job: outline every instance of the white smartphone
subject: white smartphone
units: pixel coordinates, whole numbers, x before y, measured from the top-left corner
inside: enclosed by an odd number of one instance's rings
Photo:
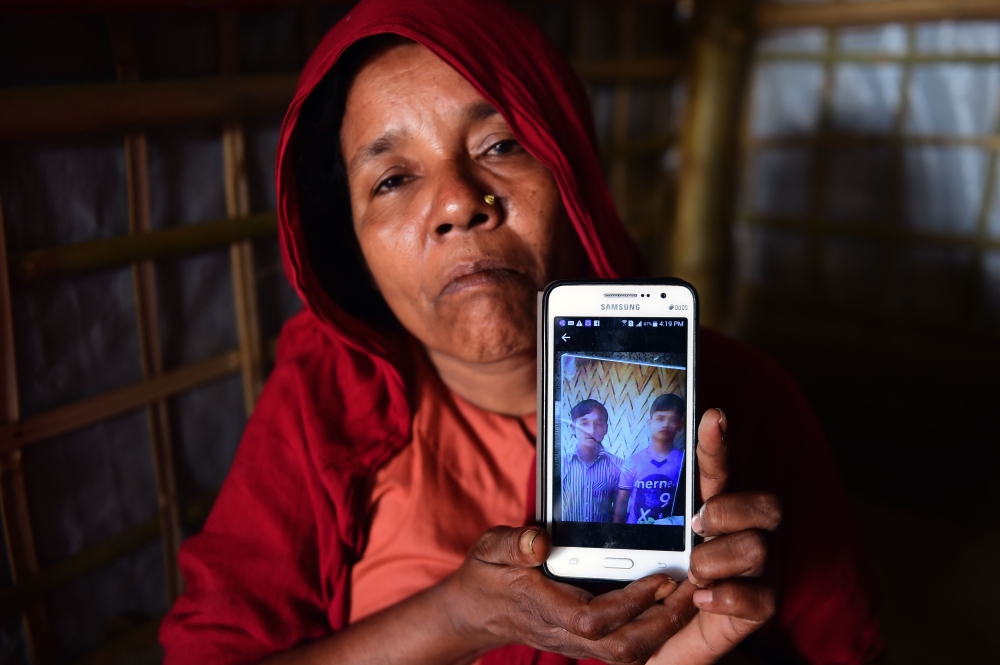
[[[552,283],[539,297],[539,395],[537,519],[551,534],[554,547],[543,568],[551,577],[567,580],[631,581],[660,571],[681,580],[687,574],[692,546],[691,518],[695,469],[694,451],[698,301],[695,290],[684,281],[666,279],[647,281],[581,281]]]

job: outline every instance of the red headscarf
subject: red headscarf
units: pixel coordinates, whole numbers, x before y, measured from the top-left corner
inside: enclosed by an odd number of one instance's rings
[[[277,195],[280,238],[287,275],[305,304],[304,310],[285,325],[279,342],[277,363],[246,430],[231,471],[202,533],[184,543],[180,561],[188,589],[164,621],[160,634],[169,663],[248,663],[347,626],[350,567],[363,550],[365,535],[357,518],[364,506],[358,483],[409,442],[411,416],[407,335],[379,329],[350,314],[324,290],[310,261],[297,193],[294,150],[297,124],[305,102],[349,46],[366,37],[390,32],[423,44],[465,77],[502,114],[523,146],[552,171],[564,204],[589,260],[589,275],[602,278],[631,277],[642,271],[642,261],[618,218],[600,164],[588,97],[567,61],[530,21],[496,0],[363,0],[326,35],[305,67],[282,128],[277,157]],[[772,658],[777,652],[816,663],[856,663],[871,653],[879,637],[867,580],[862,577],[846,501],[821,433],[804,402],[781,372],[763,358],[714,334],[702,337],[701,403],[725,408],[735,433],[743,423],[743,450],[733,450],[734,486],[773,491],[786,498],[788,515],[771,558],[771,582],[785,594],[781,614],[756,640],[755,650]],[[568,662],[563,658],[510,647],[489,657],[495,662]],[[350,219],[329,219],[329,223],[350,225]]]

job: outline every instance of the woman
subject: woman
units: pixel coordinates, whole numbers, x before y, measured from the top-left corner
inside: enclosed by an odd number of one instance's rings
[[[862,662],[877,644],[877,628],[846,515],[847,506],[813,418],[786,379],[766,361],[708,331],[702,338],[701,403],[723,406],[741,435],[727,463],[726,415],[709,409],[699,428],[700,493],[705,506],[691,527],[708,538],[693,554],[691,580],[653,576],[599,597],[547,579],[537,569],[550,548],[546,533],[525,524],[533,511],[535,375],[535,293],[552,279],[586,275],[606,278],[635,276],[639,261],[618,220],[602,176],[585,95],[565,61],[535,29],[504,5],[487,1],[453,4],[428,0],[365,0],[328,33],[307,66],[281,132],[277,179],[280,231],[287,272],[306,306],[282,331],[276,366],[250,422],[229,476],[203,532],[185,543],[180,562],[188,587],[162,625],[167,663],[324,662],[569,662],[567,657],[623,662],[714,662],[774,613],[773,591],[750,578],[761,574],[768,547],[761,531],[776,527],[782,513],[770,491],[789,499],[785,525],[772,542],[767,582],[784,596],[778,617],[747,643],[748,653],[821,662]],[[759,491],[722,494],[731,465],[731,487]]]

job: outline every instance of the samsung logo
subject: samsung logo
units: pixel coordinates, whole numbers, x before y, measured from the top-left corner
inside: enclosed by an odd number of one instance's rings
[[[601,310],[626,310],[637,311],[641,308],[639,304],[601,304]]]

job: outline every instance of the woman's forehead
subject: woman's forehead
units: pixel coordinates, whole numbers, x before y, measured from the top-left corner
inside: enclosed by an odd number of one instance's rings
[[[457,73],[427,47],[415,42],[406,40],[391,43],[372,54],[358,69],[351,88],[353,94],[356,87],[374,84],[382,87],[390,85],[395,81],[406,83],[414,75],[431,71],[440,76],[447,71],[457,75]]]
[[[427,122],[430,117],[461,123],[475,122],[497,114],[495,110],[465,78],[426,47],[412,42],[404,42],[390,47],[378,53],[361,66],[349,89],[344,120],[344,133],[361,140],[386,132],[406,130],[408,124]]]

